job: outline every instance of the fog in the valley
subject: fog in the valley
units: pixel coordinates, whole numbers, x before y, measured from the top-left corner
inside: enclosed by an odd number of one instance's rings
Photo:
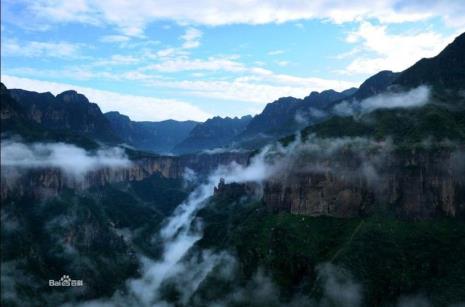
[[[141,270],[138,278],[127,280],[124,286],[125,292],[117,291],[109,298],[85,302],[81,306],[177,306],[166,300],[165,293],[167,288],[173,287],[179,292],[178,303],[184,306],[236,306],[248,303],[266,306],[308,306],[312,307],[341,306],[361,306],[363,302],[363,285],[352,278],[348,270],[331,263],[322,263],[316,267],[317,278],[315,287],[320,287],[322,295],[317,299],[307,295],[296,295],[285,302],[281,302],[280,290],[265,270],[258,268],[252,278],[244,284],[238,283],[239,263],[232,251],[214,251],[197,247],[196,243],[203,237],[202,222],[197,216],[198,211],[208,205],[215,187],[222,178],[225,183],[251,183],[259,190],[267,180],[286,180],[294,174],[305,172],[332,172],[347,175],[348,170],[338,164],[336,159],[349,153],[357,165],[352,171],[363,177],[368,182],[375,184],[380,177],[379,171],[391,153],[393,147],[390,140],[379,142],[366,138],[347,138],[321,139],[310,135],[304,141],[298,133],[292,142],[286,145],[278,142],[267,146],[253,156],[247,166],[234,163],[220,166],[204,180],[192,170],[186,168],[184,176],[185,186],[195,187],[190,194],[163,223],[161,229],[153,233],[152,241],[162,243],[162,254],[157,260],[142,254],[138,255]],[[55,167],[73,176],[79,176],[91,170],[102,167],[127,167],[130,163],[122,150],[117,148],[103,149],[91,153],[72,145],[59,143],[51,144],[38,143],[29,145],[12,141],[5,141],[2,145],[2,167],[29,168]],[[232,289],[216,301],[205,301],[198,295],[198,291],[206,280],[212,276],[232,285]],[[417,296],[400,298],[398,307],[416,306],[416,302],[423,304],[417,306],[429,306],[427,300]],[[379,102],[373,101],[370,105],[379,105]],[[328,164],[328,159],[336,162]]]
[[[197,248],[195,244],[202,238],[202,223],[196,216],[197,211],[207,205],[215,187],[222,177],[226,183],[254,183],[258,188],[267,180],[275,176],[280,176],[294,168],[304,155],[313,154],[329,157],[343,147],[364,148],[374,146],[372,141],[364,139],[351,139],[323,140],[311,138],[304,143],[298,135],[287,147],[279,143],[268,146],[251,158],[249,165],[245,166],[234,163],[218,167],[205,182],[200,182],[186,200],[179,205],[170,218],[166,220],[160,231],[154,235],[153,241],[162,242],[163,252],[159,259],[151,259],[143,255],[139,255],[142,270],[139,278],[128,280],[126,284],[127,293],[123,295],[117,291],[111,299],[86,302],[84,306],[95,306],[103,304],[118,305],[171,306],[164,298],[163,294],[167,287],[174,287],[180,292],[179,303],[186,305],[192,304],[200,306],[226,306],[252,302],[260,305],[281,306],[359,306],[361,302],[361,286],[350,278],[350,273],[329,263],[320,265],[317,269],[319,286],[324,290],[324,297],[316,301],[304,296],[297,296],[285,303],[280,303],[279,290],[270,277],[260,268],[250,281],[244,285],[237,285],[220,300],[213,302],[205,302],[196,296],[196,292],[211,273],[217,278],[236,284],[238,269],[238,265],[234,255],[229,251],[216,252]],[[184,178],[192,185],[198,178],[192,170],[187,169]]]
[[[79,178],[91,171],[102,168],[123,168],[132,165],[122,148],[117,147],[105,148],[91,152],[71,144],[61,143],[33,143],[29,144],[16,140],[2,140],[1,147],[1,155],[2,177],[15,173],[32,169],[58,168],[65,174],[74,178]]]
[[[253,183],[258,190],[268,180],[285,180],[297,172],[345,172],[344,168],[338,167],[338,163],[327,163],[328,159],[336,160],[342,154],[353,153],[359,162],[354,171],[375,185],[380,175],[378,171],[392,151],[392,145],[390,141],[377,142],[366,138],[349,138],[321,139],[311,135],[303,141],[298,133],[292,142],[286,145],[278,143],[266,146],[252,157],[246,166],[235,163],[219,166],[205,181],[192,170],[186,168],[184,176],[185,186],[194,187],[190,194],[163,223],[160,231],[154,231],[153,237],[146,239],[162,243],[162,252],[160,258],[154,259],[142,254],[138,254],[140,265],[140,276],[126,281],[123,292],[117,291],[109,298],[85,302],[81,306],[176,306],[166,300],[165,292],[172,287],[180,293],[176,301],[183,306],[216,306],[221,307],[248,303],[267,306],[306,306],[315,307],[338,306],[361,306],[363,302],[363,285],[352,278],[348,270],[331,263],[322,263],[315,268],[317,275],[315,287],[321,289],[322,296],[317,299],[311,296],[297,295],[282,303],[280,291],[265,270],[258,268],[252,278],[245,283],[238,283],[239,263],[232,251],[214,251],[197,247],[196,243],[203,237],[202,222],[197,216],[198,211],[208,205],[215,187],[222,178],[226,183]],[[126,167],[130,162],[122,151],[116,148],[100,150],[91,153],[72,145],[62,144],[44,144],[40,143],[28,145],[17,142],[4,142],[2,146],[2,166],[26,168],[56,167],[72,175],[80,175],[99,167]],[[206,301],[197,294],[203,283],[212,276],[229,284],[233,287],[219,299],[212,301]],[[427,300],[417,296],[399,298],[399,307],[415,306],[416,302],[428,304]],[[74,252],[64,249],[68,254]]]

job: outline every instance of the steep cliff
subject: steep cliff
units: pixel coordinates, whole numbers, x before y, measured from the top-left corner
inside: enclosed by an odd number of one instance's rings
[[[360,156],[351,152],[344,152],[325,160],[309,160],[286,175],[272,178],[266,184],[264,190],[264,202],[271,211],[284,211],[292,213],[313,216],[356,217],[378,214],[419,219],[443,216],[457,217],[465,215],[465,169],[463,164],[464,152],[463,148],[459,150],[414,150],[398,151],[383,155]]]
[[[201,176],[205,176],[222,164],[228,164],[234,161],[242,165],[247,164],[249,153],[220,153],[218,154],[187,155],[178,157],[172,156],[152,156],[140,157],[133,160],[131,166],[122,168],[102,168],[87,173],[81,178],[68,176],[61,170],[57,168],[43,168],[24,170],[13,167],[2,166],[1,197],[2,200],[24,196],[31,196],[35,198],[56,196],[65,189],[73,189],[82,190],[117,182],[140,181],[154,174],[160,174],[163,178],[177,179],[182,178],[186,170],[189,169]]]

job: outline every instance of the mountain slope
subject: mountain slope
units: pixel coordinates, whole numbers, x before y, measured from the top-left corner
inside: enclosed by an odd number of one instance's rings
[[[379,109],[371,113],[361,114],[356,117],[341,117],[335,116],[327,120],[305,129],[304,135],[314,133],[323,137],[364,136],[374,137],[380,139],[391,137],[399,144],[409,144],[422,141],[430,137],[436,140],[446,140],[465,141],[465,97],[463,93],[465,86],[465,33],[458,37],[440,53],[433,58],[420,60],[412,66],[401,73],[395,74],[386,71],[369,78],[364,84],[372,83],[374,77],[380,77],[382,86],[376,87],[377,91],[391,84],[395,87],[401,86],[404,91],[422,85],[431,85],[430,101],[424,107],[411,108]],[[364,97],[366,92],[363,84],[353,98]],[[362,94],[357,93],[363,90]]]
[[[116,135],[126,143],[138,149],[160,153],[167,153],[171,151],[175,145],[179,143],[186,138],[198,122],[192,121],[182,121],[168,120],[157,122],[148,122],[150,121],[139,122],[131,121],[129,117],[118,112],[112,111],[104,114]]]
[[[429,84],[438,88],[443,87],[450,89],[459,89],[463,90],[465,87],[465,33],[463,33],[459,36],[442,51],[437,56],[430,58],[424,58],[419,61],[409,68],[402,72],[394,83],[397,84],[408,87],[414,87],[423,84]]]

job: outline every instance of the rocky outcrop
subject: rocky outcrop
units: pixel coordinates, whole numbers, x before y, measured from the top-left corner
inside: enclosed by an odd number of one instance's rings
[[[437,216],[463,216],[465,212],[465,184],[464,151],[411,151],[396,152],[379,159],[379,157],[358,157],[348,153],[334,160],[318,161],[311,167],[299,167],[300,170],[282,177],[271,178],[266,184],[264,190],[264,202],[271,211],[283,211],[311,216],[358,217],[375,214],[379,214],[411,218],[429,218]],[[313,164],[309,160],[308,165]]]
[[[6,167],[2,166],[1,197],[2,200],[25,196],[29,196],[34,198],[55,196],[65,189],[75,189],[82,190],[92,187],[96,187],[118,182],[139,181],[144,179],[154,174],[159,174],[166,178],[182,178],[187,168],[190,169],[200,175],[206,176],[220,165],[235,162],[243,165],[247,164],[249,153],[222,153],[218,154],[187,155],[178,157],[174,156],[149,156],[135,160],[129,167],[119,168],[103,168],[87,173],[81,177],[69,176],[59,168],[47,168],[28,170],[21,170],[16,168]]]

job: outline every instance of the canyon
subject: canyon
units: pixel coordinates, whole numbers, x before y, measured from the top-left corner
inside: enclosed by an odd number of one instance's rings
[[[97,187],[120,182],[140,181],[154,174],[158,174],[165,178],[172,179],[178,179],[183,178],[186,170],[191,170],[199,176],[206,176],[220,165],[225,165],[233,162],[244,165],[248,162],[249,153],[238,153],[196,154],[181,156],[157,156],[149,155],[132,160],[131,166],[118,168],[102,168],[91,171],[83,175],[83,178],[78,178],[67,176],[63,171],[58,168],[41,168],[22,170],[15,167],[2,166],[2,178],[6,179],[1,181],[1,200],[4,201],[20,197],[28,196],[34,198],[47,198],[56,196],[65,189],[69,189],[84,190],[93,187]]]

